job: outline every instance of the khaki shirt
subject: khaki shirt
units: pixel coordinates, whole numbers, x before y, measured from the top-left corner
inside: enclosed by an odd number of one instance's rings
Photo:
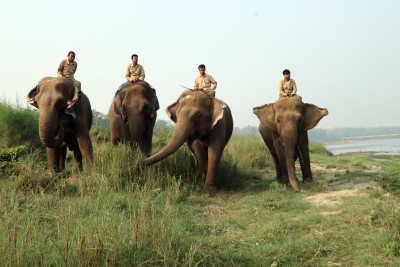
[[[64,59],[66,60],[62,60],[58,68],[57,74],[60,76],[67,78],[71,80],[74,80],[74,73],[76,72],[77,66],[77,62],[74,61],[70,62],[69,63],[68,59]]]
[[[217,86],[217,83],[211,75],[206,74],[203,76],[199,76],[195,79],[194,88],[196,90],[215,90]]]
[[[144,80],[145,76],[145,72],[143,66],[139,64],[138,64],[135,66],[134,67],[132,63],[128,65],[126,69],[126,79],[129,81],[133,81],[134,78],[138,78],[140,80]]]
[[[282,95],[288,95],[286,94],[292,95],[296,94],[297,90],[296,84],[294,80],[292,79],[291,79],[288,81],[287,81],[284,79],[279,82],[279,94]]]

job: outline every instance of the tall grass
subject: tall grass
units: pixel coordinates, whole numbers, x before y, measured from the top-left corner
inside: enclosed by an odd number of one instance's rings
[[[66,170],[59,174],[53,175],[46,172],[46,157],[42,154],[30,155],[20,160],[20,164],[15,165],[5,184],[0,184],[1,203],[6,204],[1,207],[0,225],[0,255],[8,255],[3,264],[12,266],[19,265],[40,265],[83,266],[102,265],[183,266],[195,266],[208,258],[186,230],[196,223],[198,217],[186,203],[190,195],[201,194],[203,182],[202,176],[198,171],[194,157],[187,147],[183,147],[167,159],[147,168],[141,168],[137,163],[142,159],[142,155],[128,146],[124,145],[113,146],[109,143],[97,143],[94,147],[95,160],[91,166],[86,166],[80,173],[69,153]],[[220,189],[238,187],[241,183],[232,183],[236,178],[236,164],[228,159],[223,158],[220,175],[225,182],[219,183]],[[168,142],[170,134],[163,134],[155,138],[155,150],[159,149]]]

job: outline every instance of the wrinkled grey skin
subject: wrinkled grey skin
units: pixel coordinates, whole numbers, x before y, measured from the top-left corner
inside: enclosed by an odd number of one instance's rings
[[[310,163],[308,135],[307,131],[315,127],[322,118],[328,114],[327,109],[321,108],[312,104],[304,104],[299,96],[295,96],[290,98],[285,97],[278,99],[275,103],[253,108],[253,112],[256,114],[260,121],[259,129],[260,133],[272,156],[275,163],[277,180],[281,183],[286,184],[290,184],[297,193],[300,190],[295,172],[295,162],[298,157],[299,159],[304,181],[312,181],[312,175]]]
[[[42,142],[47,148],[48,168],[51,172],[59,172],[65,168],[65,160],[67,148],[73,151],[74,159],[78,164],[81,169],[83,160],[87,164],[92,163],[93,153],[92,145],[89,133],[92,123],[92,112],[89,100],[83,92],[80,93],[79,99],[74,105],[70,114],[65,113],[68,103],[72,98],[74,94],[74,87],[71,81],[62,77],[53,78],[49,76],[41,80],[36,87],[31,90],[28,95],[28,102],[39,109],[39,135]]]
[[[170,141],[162,150],[150,157],[143,160],[142,164],[147,165],[155,163],[167,157],[176,151],[186,142],[196,157],[200,170],[205,174],[205,182],[204,186],[206,191],[211,193],[216,190],[215,184],[217,174],[223,151],[232,134],[233,126],[233,122],[231,112],[228,106],[222,101],[216,98],[211,98],[208,94],[203,91],[188,91],[183,93],[177,101],[169,106],[166,111],[169,116],[176,124],[175,129]]]
[[[152,148],[152,142],[153,130],[157,116],[156,103],[156,99],[154,96],[154,91],[147,82],[142,81],[125,85],[115,96],[109,110],[111,142],[116,145],[119,142],[126,142],[135,147],[139,147],[142,153],[149,155]]]

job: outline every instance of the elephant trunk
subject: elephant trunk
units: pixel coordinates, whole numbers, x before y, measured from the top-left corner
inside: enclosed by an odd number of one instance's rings
[[[134,147],[139,147],[141,142],[143,141],[143,133],[145,129],[145,125],[144,118],[140,115],[130,115],[129,118],[128,123],[130,134],[131,139],[130,140],[131,145],[136,146]]]
[[[283,136],[282,135],[282,140],[284,144],[284,150],[286,161],[288,175],[289,181],[291,185],[296,192],[300,191],[296,176],[295,169],[295,158],[297,139],[297,134],[293,134],[295,135]]]
[[[142,162],[143,165],[150,165],[155,163],[169,156],[179,149],[185,142],[192,133],[189,129],[193,128],[187,124],[183,123],[185,122],[180,123],[178,122],[175,129],[170,141],[169,142],[166,146],[157,153],[152,156],[145,159]]]
[[[61,145],[64,138],[64,134],[61,125],[60,125],[57,113],[51,110],[43,108],[44,109],[40,109],[39,122],[39,136],[42,142],[46,147],[50,148],[54,148]]]

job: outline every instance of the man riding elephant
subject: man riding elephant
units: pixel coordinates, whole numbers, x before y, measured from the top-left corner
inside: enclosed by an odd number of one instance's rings
[[[129,64],[126,68],[126,72],[125,76],[127,80],[127,82],[123,83],[118,89],[115,95],[116,95],[120,92],[122,88],[131,86],[131,84],[139,82],[143,82],[145,78],[145,72],[143,66],[140,64],[138,64],[138,55],[136,54],[132,54],[131,59],[132,63]],[[155,89],[153,87],[153,93],[154,101],[156,104],[156,110],[160,109],[159,108],[159,104]],[[144,83],[147,84],[148,86],[148,83]]]
[[[60,77],[64,77],[72,81],[75,90],[74,95],[72,100],[68,102],[68,108],[70,108],[74,102],[78,100],[79,93],[81,90],[81,84],[79,81],[75,80],[74,75],[77,69],[77,62],[73,59],[75,59],[75,52],[71,51],[69,51],[67,57],[67,59],[62,60],[58,68],[57,75]]]
[[[215,90],[217,86],[217,83],[213,77],[205,72],[206,68],[204,64],[200,64],[198,67],[199,73],[200,75],[196,78],[194,83],[193,90],[202,90],[206,92],[211,96],[214,97],[215,95]]]

